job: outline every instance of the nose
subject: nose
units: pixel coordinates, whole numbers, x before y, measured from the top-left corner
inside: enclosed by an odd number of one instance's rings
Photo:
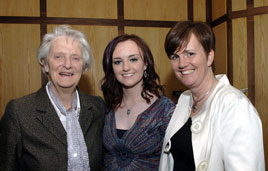
[[[72,62],[70,57],[65,57],[64,60],[64,65],[66,69],[70,69],[72,66]]]
[[[123,64],[123,69],[124,71],[128,71],[129,69],[129,65],[128,61],[124,61]]]
[[[179,61],[179,68],[182,69],[186,67],[188,63],[187,60],[188,59],[183,56],[180,57],[178,63]]]

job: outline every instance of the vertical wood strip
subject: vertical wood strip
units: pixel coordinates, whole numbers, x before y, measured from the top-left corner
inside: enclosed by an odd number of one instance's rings
[[[211,0],[206,0],[206,21],[210,26],[212,22],[212,4]]]
[[[117,4],[118,16],[118,34],[120,35],[124,34],[124,24],[123,26],[124,20],[124,0],[117,0]]]
[[[45,20],[47,16],[47,1],[45,0],[40,0],[40,16],[41,20],[40,29],[40,40],[42,41],[43,36],[47,33],[47,23],[45,21],[47,20]],[[44,72],[41,72],[41,84],[44,85],[48,82],[48,80],[47,76],[42,73]]]
[[[193,0],[188,0],[188,20],[194,21],[193,20]]]
[[[248,16],[247,19],[247,44],[248,50],[247,48],[248,58],[248,96],[254,106],[255,104],[255,53],[254,48],[255,44],[254,39],[254,16]],[[254,4],[253,0],[247,0],[247,9],[248,11],[254,8]]]
[[[227,0],[226,2],[227,8],[227,17],[228,15],[227,24],[227,50],[228,58],[227,56],[228,70],[228,77],[231,84],[233,85],[233,41],[232,36],[233,38],[232,33],[232,19],[229,17],[232,11],[232,4],[231,0]]]

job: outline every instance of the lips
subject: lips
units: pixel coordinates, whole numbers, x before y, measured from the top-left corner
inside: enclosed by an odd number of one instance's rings
[[[135,74],[131,73],[127,73],[129,74],[122,74],[122,76],[127,77],[133,76]]]
[[[190,70],[182,71],[180,72],[184,75],[190,74],[194,72],[194,69]]]
[[[73,76],[75,74],[68,72],[60,72],[59,74],[62,76]]]

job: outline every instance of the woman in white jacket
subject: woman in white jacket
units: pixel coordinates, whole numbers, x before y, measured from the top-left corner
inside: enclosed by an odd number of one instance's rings
[[[262,125],[260,119],[256,110],[247,97],[240,91],[231,86],[225,75],[214,75],[214,68],[213,64],[215,47],[215,37],[213,32],[209,26],[202,22],[183,21],[178,23],[171,29],[167,35],[165,43],[165,49],[167,54],[171,61],[172,68],[178,80],[190,89],[182,93],[178,101],[176,109],[167,128],[162,150],[159,171],[166,171],[179,170],[184,171],[207,171],[265,171],[262,129]]]

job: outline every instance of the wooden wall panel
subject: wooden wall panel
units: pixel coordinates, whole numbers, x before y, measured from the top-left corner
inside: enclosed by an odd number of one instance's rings
[[[246,10],[247,8],[247,0],[232,0],[231,4],[232,2],[232,11]]]
[[[268,157],[268,104],[267,106],[268,98],[268,66],[267,68],[268,60],[268,50],[267,46],[268,40],[268,32],[267,34],[268,26],[268,14],[264,15],[256,16],[254,18],[255,41],[255,105],[259,113],[262,120],[263,128],[264,142],[266,161],[266,165],[267,165]]]
[[[194,16],[193,17],[194,21],[201,21],[206,22],[206,0],[193,0],[193,12]]]
[[[239,18],[237,19],[233,19],[232,22],[232,26],[233,40],[232,38],[233,44],[233,86],[240,89],[248,88],[248,71],[247,64],[248,66],[247,55],[247,18]]]
[[[181,1],[173,0],[164,1],[162,0],[124,0],[124,5],[125,19],[146,20],[157,20],[172,21],[187,20],[188,16],[187,15],[187,0],[179,0]]]
[[[156,72],[158,73],[161,80],[161,84],[166,86],[165,88],[166,92],[166,96],[177,101],[173,95],[172,97],[172,92],[175,90],[185,90],[186,88],[180,84],[178,80],[176,78],[171,68],[170,60],[168,58],[165,52],[164,47],[164,43],[167,32],[168,33],[169,29],[165,28],[147,28],[129,27],[125,27],[125,32],[129,34],[135,34],[143,38],[147,43],[151,50],[154,57]]]
[[[40,10],[39,0],[25,0],[27,1],[21,0],[0,0],[0,16],[40,16],[40,15],[39,8]]]
[[[36,57],[37,51],[39,45],[40,39],[40,29],[39,25],[32,25],[10,24],[0,24],[0,118],[4,111],[6,105],[9,100],[28,94],[35,91],[41,87],[41,69]]]
[[[77,0],[79,1],[73,0],[47,0],[47,16],[50,17],[67,17],[88,18],[102,18],[113,19],[117,18],[117,0]]]
[[[254,7],[257,7],[268,6],[268,0],[254,0]]]
[[[212,0],[212,20],[214,20],[226,14],[227,13],[226,0]]]
[[[104,50],[107,45],[109,41],[117,35],[118,35],[117,31],[117,27],[97,26],[79,26],[75,25],[71,27],[73,28],[82,31],[86,36],[91,47],[93,58],[91,67],[87,72],[83,74],[79,84],[80,89],[89,94],[95,95],[102,96],[102,93],[100,87],[100,80],[103,78],[104,74],[102,68],[102,59]],[[48,31],[51,32],[55,26],[53,25],[49,25],[48,27]]]
[[[216,50],[214,60],[215,66],[215,70],[216,68],[215,74],[228,74],[228,70],[227,69],[228,65],[227,60],[227,26],[226,22],[223,23],[213,28],[214,34],[215,32],[216,40]]]

